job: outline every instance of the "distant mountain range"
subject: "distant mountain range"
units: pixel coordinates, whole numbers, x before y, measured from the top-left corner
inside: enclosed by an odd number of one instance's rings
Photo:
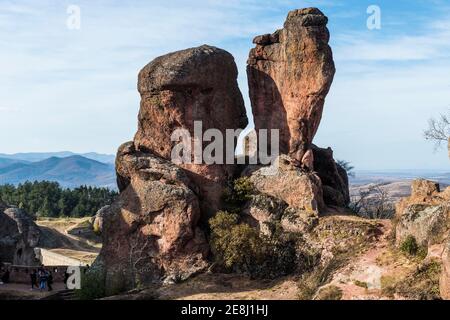
[[[87,153],[76,153],[68,151],[63,151],[59,152],[50,152],[24,153],[8,154],[4,154],[0,153],[0,166],[2,161],[6,159],[23,161],[34,162],[45,160],[52,157],[64,158],[78,155],[79,156],[101,162],[106,163],[114,163],[115,159],[115,155],[105,154],[101,154],[93,152]]]
[[[81,185],[86,185],[103,187],[107,187],[112,189],[116,189],[116,179],[114,165],[111,161],[111,156],[103,155],[99,155],[94,153],[88,154],[95,157],[109,160],[109,163],[105,163],[80,155],[71,155],[64,157],[65,153],[48,153],[47,155],[61,154],[63,157],[51,156],[42,160],[35,160],[43,158],[47,154],[24,153],[4,158],[0,156],[0,184],[12,184],[16,185],[28,181],[40,181],[45,180],[58,182],[61,186],[71,188],[77,187]]]
[[[450,185],[450,168],[447,172],[447,170],[387,170],[383,171],[367,170],[355,171],[355,176],[350,178],[350,184],[355,185],[362,185],[372,183],[390,183],[398,181],[404,181],[417,179],[421,178],[430,180],[438,182],[444,187]]]

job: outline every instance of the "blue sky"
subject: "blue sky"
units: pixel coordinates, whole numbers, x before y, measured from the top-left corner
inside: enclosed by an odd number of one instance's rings
[[[94,151],[113,154],[121,143],[132,139],[136,130],[139,96],[136,89],[137,73],[147,63],[160,54],[206,43],[226,49],[234,55],[240,72],[239,83],[246,100],[246,107],[250,110],[245,70],[248,53],[254,36],[271,32],[281,27],[289,10],[316,5],[330,18],[329,26],[337,73],[326,103],[322,122],[315,140],[319,146],[332,147],[336,158],[351,161],[357,169],[449,169],[449,160],[444,150],[434,152],[434,144],[424,141],[422,132],[427,125],[427,119],[445,112],[450,108],[450,3],[446,1],[399,0],[303,1],[228,0],[186,1],[59,1],[40,0],[10,1],[0,0],[0,153],[68,150],[79,152]],[[81,30],[71,30],[66,27],[67,7],[72,4],[81,7]],[[381,10],[381,30],[369,30],[366,26],[368,5],[378,5]]]

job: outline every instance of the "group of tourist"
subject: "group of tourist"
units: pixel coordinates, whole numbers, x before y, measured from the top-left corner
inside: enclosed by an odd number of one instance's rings
[[[58,274],[58,270],[53,267],[51,271],[48,267],[41,266],[31,270],[29,274],[29,279],[31,287],[30,290],[39,289],[41,292],[45,290],[53,291],[53,285],[54,279],[52,271]],[[5,285],[10,283],[10,271],[11,267],[5,267],[0,261],[0,285]],[[67,290],[68,287],[68,282],[71,274],[66,270],[64,273],[64,278],[63,282]],[[90,266],[86,265],[83,269],[84,274],[88,270]],[[56,278],[59,279],[59,277]]]
[[[53,276],[51,271],[44,268],[39,268],[38,270],[34,270],[30,273],[31,289],[37,288],[41,291],[45,290],[46,288],[49,292],[53,290],[52,286],[53,282]]]

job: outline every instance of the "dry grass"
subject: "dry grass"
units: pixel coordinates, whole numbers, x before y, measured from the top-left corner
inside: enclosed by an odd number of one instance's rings
[[[315,298],[315,300],[341,300],[343,295],[342,291],[339,287],[332,285],[330,285],[320,289]]]

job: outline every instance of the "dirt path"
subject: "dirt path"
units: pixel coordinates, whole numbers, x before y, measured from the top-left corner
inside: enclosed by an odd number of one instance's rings
[[[89,218],[62,218],[60,219],[42,219],[37,221],[37,222],[44,234],[45,240],[43,243],[42,247],[56,253],[88,263],[92,263],[100,251],[101,247],[100,238],[93,233],[87,225]]]
[[[53,291],[50,292],[45,290],[41,292],[39,289],[35,289],[31,290],[29,285],[25,284],[6,284],[0,285],[0,300],[38,300],[46,297],[50,295],[54,294],[59,291],[65,290],[65,285],[62,283],[53,283]]]
[[[393,298],[384,295],[382,286],[384,281],[393,277],[399,278],[410,272],[416,266],[406,258],[391,250],[391,246],[389,242],[389,237],[392,231],[392,224],[390,220],[379,220],[382,233],[377,241],[371,248],[354,260],[350,260],[346,266],[335,273],[331,281],[318,290],[333,286],[338,287],[342,292],[342,300],[363,300],[380,299],[387,300]]]

